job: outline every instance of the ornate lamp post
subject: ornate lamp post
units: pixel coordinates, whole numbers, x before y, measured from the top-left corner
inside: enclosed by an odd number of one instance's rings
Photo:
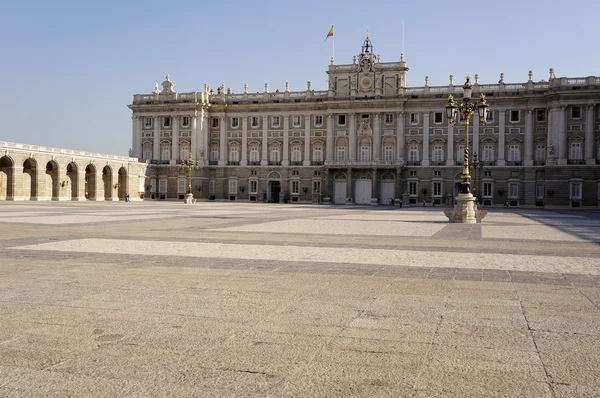
[[[479,101],[475,102],[471,98],[473,87],[470,81],[470,76],[466,76],[466,81],[463,86],[463,100],[457,104],[452,95],[449,96],[448,101],[445,107],[447,116],[451,125],[454,126],[459,113],[465,121],[465,132],[464,159],[461,188],[456,206],[452,211],[445,212],[451,222],[477,223],[473,196],[471,193],[471,178],[469,170],[469,125],[471,116],[477,111],[481,123],[485,124],[489,106],[486,101],[484,94],[480,95]],[[485,213],[479,213],[480,220]]]
[[[192,191],[192,170],[198,165],[198,161],[194,161],[190,152],[188,159],[182,162],[185,169],[186,167],[188,172],[187,181],[187,193],[185,199],[185,203],[193,203],[194,199]]]
[[[474,152],[473,156],[473,160],[471,163],[472,167],[473,166],[475,182],[474,180],[473,195],[473,196],[477,198],[477,202],[481,204],[480,195],[481,197],[481,192],[478,193],[477,189],[480,187],[480,184],[478,176],[479,174],[479,166],[483,166],[483,162],[478,160],[478,154]]]

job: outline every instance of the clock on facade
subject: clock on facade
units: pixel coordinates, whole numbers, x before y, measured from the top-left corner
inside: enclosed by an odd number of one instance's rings
[[[372,78],[368,76],[363,76],[360,80],[360,84],[361,88],[366,89],[372,88],[371,87],[373,83]]]

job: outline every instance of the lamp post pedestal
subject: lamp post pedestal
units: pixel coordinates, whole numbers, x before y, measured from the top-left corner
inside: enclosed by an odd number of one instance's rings
[[[185,204],[191,204],[195,202],[195,200],[193,194],[191,192],[186,194],[184,201]]]
[[[457,202],[454,208],[445,209],[444,212],[448,218],[450,223],[463,223],[470,224],[481,223],[481,220],[487,215],[487,211],[485,210],[478,209],[475,203],[476,198],[470,193],[465,194],[461,192],[458,196]]]

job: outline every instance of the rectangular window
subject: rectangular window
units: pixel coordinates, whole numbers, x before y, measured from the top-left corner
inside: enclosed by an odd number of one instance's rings
[[[409,185],[408,183],[409,189],[409,195],[412,196],[417,196],[417,182],[415,181],[409,181]]]
[[[370,159],[370,146],[361,146],[360,149],[360,158],[359,160],[364,162],[365,161],[369,161]]]
[[[272,119],[272,127],[280,127],[280,117],[278,116],[273,116]]]
[[[392,124],[393,122],[393,114],[389,113],[386,113],[385,116],[385,124]]]
[[[440,182],[433,182],[433,196],[437,196],[438,197],[442,196],[442,183]]]
[[[509,154],[508,152],[509,161],[520,161],[520,146],[518,145],[509,145]]]
[[[483,185],[483,196],[488,198],[492,197],[492,183],[490,182],[484,182]]]
[[[250,159],[248,159],[252,162],[256,162],[260,160],[259,157],[259,148],[254,146],[250,148]]]
[[[582,193],[581,188],[582,190],[582,184],[580,183],[571,183],[570,198],[571,199],[581,199],[582,197]]]
[[[543,109],[538,109],[536,112],[536,121],[540,122],[544,122],[546,119],[546,111]]]
[[[539,144],[537,145],[536,146],[535,152],[535,156],[534,160],[540,162],[545,161],[546,153],[546,146],[542,144]]]
[[[510,113],[510,121],[513,122],[519,122],[520,118],[520,111],[518,110],[511,110]]]
[[[253,180],[251,181],[250,182],[250,187],[249,189],[251,194],[257,194],[258,190],[258,181],[254,180]]]
[[[482,160],[486,162],[490,162],[494,161],[494,145],[484,145],[483,148],[482,155],[483,153]]]
[[[147,117],[143,119],[145,120],[144,121],[145,127],[152,127],[152,118],[148,117]]]
[[[434,115],[434,122],[435,124],[439,124],[443,123],[443,113],[441,112],[435,112]]]
[[[237,117],[233,117],[231,120],[231,126],[232,128],[236,128],[239,127],[239,118]]]
[[[212,127],[214,128],[218,128],[219,126],[219,119],[217,118],[212,118]]]
[[[322,193],[321,192],[321,181],[313,181],[313,193],[318,194]]]
[[[216,185],[215,180],[210,180],[209,183],[209,193],[210,195],[214,195],[215,193],[215,187]]]
[[[535,194],[537,199],[543,199],[544,197],[544,184],[542,183],[537,183],[536,186]]]
[[[152,159],[152,156],[153,154],[151,150],[145,150],[144,149],[142,158],[145,159]]]
[[[572,119],[577,119],[581,118],[581,107],[577,106],[573,106],[571,109],[571,115]]]
[[[509,198],[513,199],[517,199],[519,195],[519,187],[518,183],[509,183],[508,186],[508,190],[509,190],[508,194]]]
[[[300,127],[301,125],[301,116],[293,116],[293,126],[296,127]]]
[[[417,124],[419,121],[418,113],[410,113],[410,123],[415,124]]]
[[[259,125],[259,121],[258,117],[252,117],[251,120],[251,127],[258,127]]]
[[[237,194],[238,181],[236,180],[229,180],[229,189],[228,193],[231,195],[233,195]]]
[[[384,146],[384,161],[389,162],[394,160],[394,147],[392,146]]]
[[[323,122],[323,116],[321,115],[316,115],[314,118],[314,122],[315,126],[322,126]]]
[[[299,181],[292,181],[292,194],[299,194]]]
[[[464,161],[464,145],[457,145],[456,148],[456,160],[459,161]]]
[[[186,183],[185,179],[178,179],[177,182],[178,189],[178,193],[186,193]]]
[[[166,179],[162,179],[160,180],[159,181],[159,193],[166,193],[167,191],[167,181]]]
[[[346,159],[346,147],[344,146],[338,146],[337,149],[337,155],[336,159],[339,161],[345,161]]]
[[[166,127],[170,127],[171,125],[171,118],[169,117],[164,117],[163,120],[163,126]]]
[[[489,111],[487,114],[486,118],[486,122],[493,122],[494,120],[494,113],[493,111]]]
[[[342,126],[346,125],[346,115],[338,115],[338,125]]]
[[[190,122],[190,118],[188,116],[184,116],[182,119],[182,127],[189,127]]]
[[[581,160],[582,158],[582,149],[581,142],[571,142],[570,144],[570,148],[569,159],[572,160]]]
[[[218,161],[219,159],[219,148],[217,147],[212,147],[211,149],[210,156],[210,160],[213,161]]]

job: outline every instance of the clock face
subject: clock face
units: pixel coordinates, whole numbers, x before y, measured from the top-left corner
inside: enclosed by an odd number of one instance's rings
[[[373,82],[370,76],[363,76],[360,80],[360,84],[361,88],[366,89],[370,89],[373,83]]]

